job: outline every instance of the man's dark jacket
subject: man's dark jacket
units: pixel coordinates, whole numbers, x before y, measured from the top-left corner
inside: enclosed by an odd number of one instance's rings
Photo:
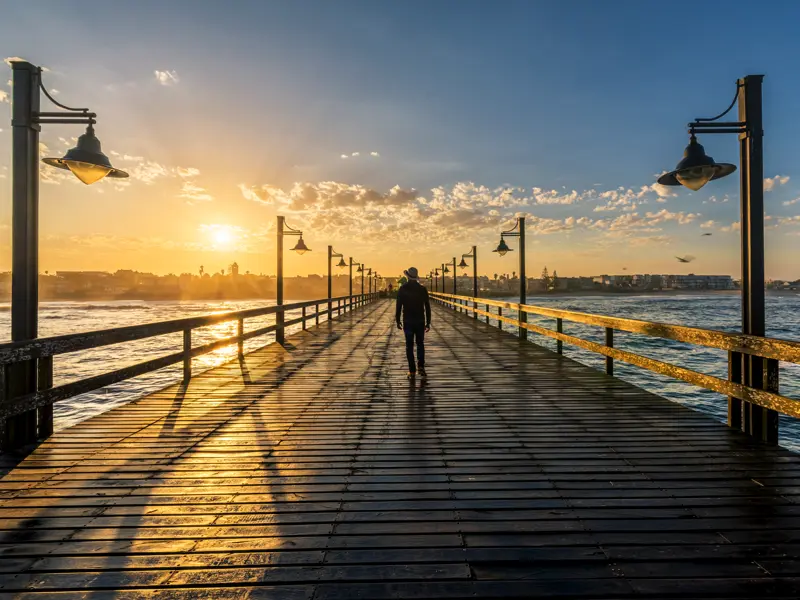
[[[430,326],[431,318],[431,310],[428,292],[426,288],[417,281],[413,280],[409,280],[399,288],[398,292],[396,308],[396,322],[401,325],[401,312],[402,314],[402,324],[406,327],[411,327]]]

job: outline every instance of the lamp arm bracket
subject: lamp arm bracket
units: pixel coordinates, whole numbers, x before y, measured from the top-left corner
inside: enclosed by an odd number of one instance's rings
[[[520,233],[517,230],[520,224],[520,220],[521,219],[517,218],[514,227],[507,231],[501,232],[501,238],[504,236],[515,237],[519,237]]]
[[[89,108],[75,108],[67,106],[55,100],[47,90],[43,83],[42,78],[42,70],[43,69],[39,68],[39,86],[44,95],[55,105],[67,111],[76,112],[89,113]],[[93,112],[91,116],[95,116]]]
[[[742,83],[737,82],[735,95],[732,101],[726,110],[718,115],[714,117],[708,118],[696,118],[695,121],[697,123],[707,123],[711,122],[716,121],[723,117],[730,112],[735,105],[738,99],[739,91],[742,86]]]
[[[302,236],[302,231],[295,229],[286,224],[284,220],[283,227],[284,227],[283,234],[286,235],[295,235]]]

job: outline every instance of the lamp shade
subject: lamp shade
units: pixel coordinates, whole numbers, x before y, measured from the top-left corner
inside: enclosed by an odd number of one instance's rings
[[[661,185],[673,186],[682,185],[692,190],[697,191],[710,181],[724,177],[736,171],[736,166],[728,163],[716,163],[712,157],[706,155],[704,148],[697,141],[695,136],[691,135],[689,144],[684,151],[684,157],[678,164],[674,170],[661,176],[657,181]]]
[[[450,272],[448,267],[446,265],[443,270],[443,273],[448,273]]]
[[[301,255],[311,250],[305,245],[305,243],[301,235],[295,247],[291,249]]]
[[[505,255],[508,252],[512,250],[508,247],[508,246],[502,236],[500,242],[494,252],[496,252],[501,256]]]
[[[359,265],[359,266],[357,270],[358,273],[362,273],[363,271],[363,266]]]
[[[102,152],[100,143],[94,132],[93,128],[90,124],[84,134],[80,136],[75,147],[67,151],[63,158],[43,158],[44,163],[58,168],[70,170],[79,180],[88,185],[94,183],[107,176],[114,178],[128,178],[128,173],[112,166],[107,156]]]
[[[345,262],[343,257],[342,257],[339,262],[336,266],[340,268],[344,268],[347,267],[347,263]]]
[[[465,269],[469,266],[466,262],[463,256],[458,266],[463,269]]]

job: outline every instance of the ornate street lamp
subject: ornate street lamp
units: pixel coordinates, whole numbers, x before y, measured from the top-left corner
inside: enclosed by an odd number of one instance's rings
[[[276,302],[279,307],[283,305],[283,289],[284,285],[283,268],[283,239],[285,235],[295,236],[299,236],[299,240],[292,249],[294,251],[301,255],[311,250],[305,244],[302,237],[303,232],[292,228],[285,224],[285,217],[277,216],[277,269]],[[281,309],[276,314],[276,341],[280,344],[285,343],[285,334],[284,327],[285,315]]]
[[[359,272],[361,269],[361,264],[353,261],[353,257],[349,257],[349,291],[350,301],[352,304],[353,288],[353,266],[359,265]]]
[[[42,161],[54,167],[70,170],[79,180],[88,185],[105,177],[122,178],[128,177],[127,173],[112,166],[93,130],[97,116],[87,108],[72,108],[56,101],[47,91],[42,82],[42,69],[26,61],[12,61],[12,74],[12,260],[11,339],[15,341],[31,340],[38,336],[38,274],[39,172],[39,133],[42,124],[77,124],[86,126],[86,132],[81,135],[75,148],[70,149],[62,158],[47,158]],[[5,450],[16,449],[52,434],[52,404],[5,419],[1,447]],[[35,361],[27,361],[9,367],[8,399],[36,392]],[[62,110],[55,112],[40,112],[41,94]]]
[[[690,142],[676,168],[658,178],[658,183],[669,186],[681,185],[696,191],[710,181],[724,177],[734,172],[737,167],[727,163],[717,163],[707,155],[696,139],[696,134],[736,134],[739,140],[740,160],[740,204],[742,283],[742,332],[749,335],[765,336],[764,218],[762,92],[763,75],[749,75],[737,81],[736,93],[729,107],[719,115],[709,118],[698,118],[689,124]],[[778,444],[778,412],[734,398],[729,398],[728,424],[770,444]],[[763,359],[740,353],[736,360],[731,360],[729,377],[731,381],[755,388],[777,391],[778,373],[778,361],[767,361],[765,378]],[[719,121],[738,104],[738,120],[729,122]]]
[[[328,247],[328,274],[327,281],[328,303],[328,319],[331,319],[332,315],[332,259],[335,257],[340,257],[340,261],[336,266],[342,268],[347,266],[345,262],[342,254],[334,252],[333,248],[330,244]],[[300,239],[302,242],[302,237]]]
[[[471,252],[469,253],[462,254],[462,259],[459,265],[462,269],[467,269],[469,266],[465,259],[470,258],[473,260],[473,297],[477,299],[479,292],[477,269],[477,250],[476,246],[472,246]],[[477,312],[473,312],[473,316],[476,320],[478,317]]]
[[[526,294],[525,253],[525,217],[520,217],[516,219],[515,227],[507,231],[501,232],[501,240],[497,247],[494,251],[503,256],[511,250],[505,242],[505,237],[518,237],[520,241],[519,246],[520,297],[519,303],[522,305],[526,303]],[[521,323],[527,322],[527,314],[520,309],[518,317]],[[527,339],[527,330],[519,326],[519,335],[520,339]]]

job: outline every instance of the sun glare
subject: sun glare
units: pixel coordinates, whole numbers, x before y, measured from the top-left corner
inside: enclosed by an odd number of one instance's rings
[[[216,245],[221,246],[225,246],[229,245],[232,240],[232,235],[230,231],[225,229],[221,229],[213,232],[213,240]]]
[[[229,250],[235,245],[239,237],[237,228],[228,225],[214,224],[201,226],[200,230],[205,232],[214,249],[219,250]]]

